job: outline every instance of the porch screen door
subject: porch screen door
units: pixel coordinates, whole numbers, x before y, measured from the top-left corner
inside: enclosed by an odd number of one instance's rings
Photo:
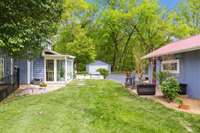
[[[54,60],[46,60],[46,81],[54,81]]]
[[[4,61],[1,57],[0,59],[0,81],[3,81],[4,71]]]

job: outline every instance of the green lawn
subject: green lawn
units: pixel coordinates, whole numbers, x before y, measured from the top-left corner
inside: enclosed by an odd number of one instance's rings
[[[187,132],[186,128],[191,128],[193,132],[200,133],[200,116],[177,112],[166,108],[159,104],[152,101],[129,94],[122,86],[111,81],[102,81],[104,80],[94,81],[89,80],[87,81],[74,81],[65,88],[57,91],[42,95],[34,96],[15,97],[8,99],[2,103],[0,103],[0,133],[72,133],[144,133],[183,133]]]

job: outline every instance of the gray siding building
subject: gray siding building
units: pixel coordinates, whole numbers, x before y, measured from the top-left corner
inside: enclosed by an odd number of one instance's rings
[[[176,77],[179,82],[182,83],[187,84],[187,95],[192,98],[200,99],[200,35],[197,35],[192,37],[181,40],[165,45],[165,46],[150,53],[143,58],[145,58],[149,60],[148,74],[151,83],[155,83],[159,84],[157,78],[158,77],[153,77],[153,73],[157,73],[157,74],[161,71],[165,71],[171,73],[171,75]]]

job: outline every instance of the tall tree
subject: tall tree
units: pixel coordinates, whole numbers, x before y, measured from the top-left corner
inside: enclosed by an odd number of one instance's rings
[[[182,20],[178,13],[174,11],[169,11],[159,5],[158,0],[93,0],[89,2],[85,0],[66,0],[66,11],[63,16],[63,20],[59,32],[60,36],[55,49],[63,53],[70,53],[77,56],[77,63],[82,66],[94,60],[96,55],[96,59],[104,60],[112,65],[112,71],[132,70],[143,65],[137,65],[137,62],[141,62],[139,58],[149,52],[163,45],[172,40],[172,38],[181,38],[190,35],[192,28]],[[71,47],[77,48],[75,50]]]
[[[133,22],[132,17],[134,14],[129,10],[134,7],[136,3],[132,0],[122,1],[118,0],[120,1],[109,0],[111,1],[107,1],[106,9],[103,9],[105,10],[101,12],[101,15],[97,22],[96,26],[98,30],[97,29],[96,40],[98,45],[97,46],[97,51],[98,58],[104,58],[104,59],[112,64],[112,70],[117,70],[119,66],[118,65],[123,59],[124,55],[127,51],[131,41],[131,39],[134,34],[135,23]],[[104,51],[101,50],[103,49]]]
[[[58,32],[59,35],[55,46],[55,50],[64,54],[71,54],[75,56],[76,56],[76,62],[78,71],[80,71],[84,70],[85,65],[88,63],[92,62],[95,58],[95,47],[93,39],[89,36],[89,28],[91,25],[93,20],[94,14],[95,9],[94,6],[84,0],[65,0],[65,9],[64,13],[62,17],[62,21]]]
[[[77,66],[77,70],[79,71],[83,71],[85,69],[85,65],[88,63],[92,62],[95,58],[95,49],[93,41],[91,38],[87,37],[86,32],[80,26],[76,25],[76,28],[73,28],[73,30],[69,29],[66,26],[65,31],[62,31],[61,36],[59,40],[55,46],[55,50],[61,53],[66,54],[70,54],[76,56],[76,58],[75,62]]]
[[[126,60],[132,60],[132,50],[133,47],[138,47],[134,45],[139,45],[143,46],[145,51],[144,54],[153,50],[157,48],[170,41],[171,37],[180,34],[175,31],[182,30],[187,32],[180,32],[184,35],[180,35],[182,36],[187,35],[185,34],[189,32],[186,31],[187,27],[182,25],[175,25],[174,20],[176,18],[176,14],[172,12],[168,12],[160,6],[159,2],[155,0],[132,1],[126,0],[127,1],[115,0],[109,0],[107,8],[102,11],[102,14],[97,24],[98,31],[97,38],[97,58],[104,58],[108,60],[112,65],[112,70],[118,70],[127,69],[126,63],[129,63],[129,66],[134,65],[134,64]],[[101,50],[104,49],[104,51]]]
[[[169,11],[163,8],[162,9],[160,5],[157,1],[153,0],[145,0],[136,8],[137,12],[135,17],[137,18],[138,22],[135,28],[136,32],[135,38],[132,40],[136,43],[133,49],[133,60],[136,67],[134,67],[139,78],[143,73],[144,72],[140,70],[144,70],[145,64],[144,60],[141,59],[144,55],[162,46],[171,41],[173,41],[173,38],[181,38],[189,35],[190,29],[188,26],[178,20],[178,17],[175,11]],[[150,2],[151,4],[148,3]]]
[[[185,24],[191,28],[190,30],[190,34],[192,35],[199,34],[200,32],[200,1],[198,0],[183,0],[185,1],[181,1],[177,8],[178,18],[180,22]]]
[[[31,59],[40,54],[43,48],[41,44],[46,39],[55,31],[56,24],[60,19],[62,11],[62,0],[1,0],[0,3],[0,48],[2,51],[15,58],[26,58]]]

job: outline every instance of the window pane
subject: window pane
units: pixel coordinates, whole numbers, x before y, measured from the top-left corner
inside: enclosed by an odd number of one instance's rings
[[[46,80],[49,81],[54,81],[54,60],[46,60]]]
[[[72,61],[67,61],[67,75],[68,79],[73,79],[73,65]]]
[[[179,67],[178,62],[177,60],[176,62],[174,61],[170,62],[166,62],[162,64],[162,67],[164,71],[168,71],[171,72],[169,71],[173,72],[177,72],[178,70],[178,65]]]
[[[176,72],[177,68],[177,63],[172,63],[171,66],[171,70],[175,70]]]
[[[65,60],[57,60],[57,81],[65,81]]]

